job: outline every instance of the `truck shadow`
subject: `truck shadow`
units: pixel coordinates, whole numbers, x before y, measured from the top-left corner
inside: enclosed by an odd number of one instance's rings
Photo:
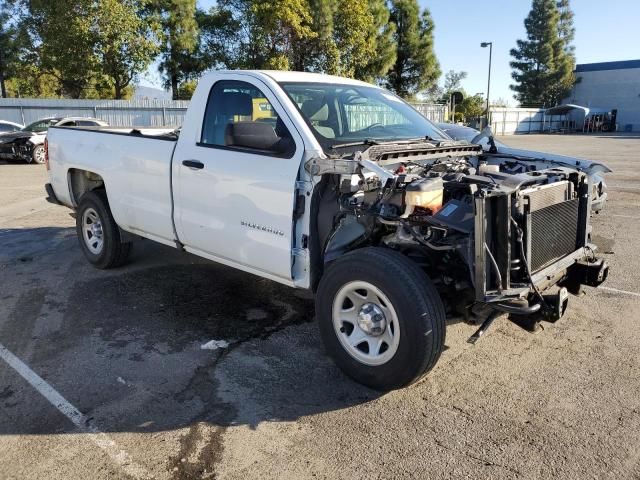
[[[209,263],[150,242],[135,244],[133,263],[115,271],[97,271],[84,261],[71,229],[25,229],[18,231],[4,230],[0,244],[12,245],[13,257],[30,258],[26,264],[18,259],[5,265],[1,285],[9,312],[5,322],[0,322],[0,343],[16,355],[105,432],[144,432],[180,429],[203,422],[220,427],[245,424],[254,427],[265,421],[291,421],[310,415],[347,408],[376,399],[380,395],[347,379],[325,354],[314,321],[314,303],[308,294],[220,265]],[[73,426],[0,360],[0,408],[11,421],[0,421],[0,434],[47,434],[73,432]],[[31,253],[41,238],[57,238],[47,252]],[[212,340],[224,340],[230,346],[213,350],[201,348]],[[12,275],[20,277],[20,286],[6,289]],[[29,407],[35,402],[47,406],[35,411]]]

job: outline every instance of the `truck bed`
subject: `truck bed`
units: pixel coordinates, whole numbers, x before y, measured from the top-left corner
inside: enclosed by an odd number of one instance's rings
[[[89,172],[102,178],[106,187],[110,208],[118,225],[125,230],[148,237],[148,232],[154,232],[154,240],[172,244],[175,240],[172,218],[171,177],[171,162],[178,136],[169,129],[147,129],[116,127],[53,127],[48,132],[48,147],[51,185],[59,201],[67,206],[76,207],[78,199],[76,191],[82,191],[82,178],[78,181],[78,172]]]

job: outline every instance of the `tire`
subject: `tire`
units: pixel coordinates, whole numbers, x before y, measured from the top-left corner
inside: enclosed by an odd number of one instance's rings
[[[332,262],[322,277],[316,296],[316,311],[321,336],[327,351],[341,370],[357,382],[378,390],[386,391],[407,386],[417,381],[433,368],[439,358],[444,346],[446,324],[444,307],[437,291],[427,275],[412,261],[400,253],[389,249],[369,247],[351,252]],[[364,332],[364,341],[358,342]]]
[[[85,193],[81,198],[76,214],[76,230],[79,242],[86,259],[98,269],[109,269],[123,265],[126,261],[131,249],[131,243],[122,241],[119,229],[110,211],[105,190],[96,190]]]
[[[44,145],[36,145],[32,153],[32,162],[38,164],[44,164],[45,162],[45,152]]]

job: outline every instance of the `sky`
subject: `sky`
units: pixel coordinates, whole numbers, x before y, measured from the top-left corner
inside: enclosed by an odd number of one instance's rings
[[[516,46],[516,40],[525,38],[526,34],[523,22],[531,7],[531,0],[419,0],[421,7],[430,9],[435,24],[434,43],[443,74],[451,70],[468,72],[467,78],[461,83],[467,94],[486,93],[489,50],[480,46],[480,42],[493,42],[490,98],[494,100],[500,98],[506,100],[512,107],[517,104],[509,87],[512,82],[509,50]],[[597,2],[593,0],[572,0],[571,5],[574,12],[575,41],[577,64],[636,59],[640,59],[640,0],[609,0],[605,2]],[[160,86],[159,77],[154,73],[147,76],[143,84]],[[198,0],[199,7],[208,9],[216,0]]]

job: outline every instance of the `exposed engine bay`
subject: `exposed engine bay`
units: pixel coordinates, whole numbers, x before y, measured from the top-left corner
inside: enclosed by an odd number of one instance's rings
[[[591,186],[587,175],[582,171],[562,165],[555,166],[486,152],[479,146],[466,143],[425,141],[391,144],[373,144],[367,148],[308,162],[306,168],[323,179],[316,189],[318,248],[325,264],[352,249],[365,245],[384,246],[400,251],[420,265],[434,283],[449,311],[467,315],[479,304],[523,316],[545,310],[547,315],[561,316],[566,305],[566,292],[577,293],[583,284],[596,285],[607,279],[608,266],[596,257],[590,239]]]

